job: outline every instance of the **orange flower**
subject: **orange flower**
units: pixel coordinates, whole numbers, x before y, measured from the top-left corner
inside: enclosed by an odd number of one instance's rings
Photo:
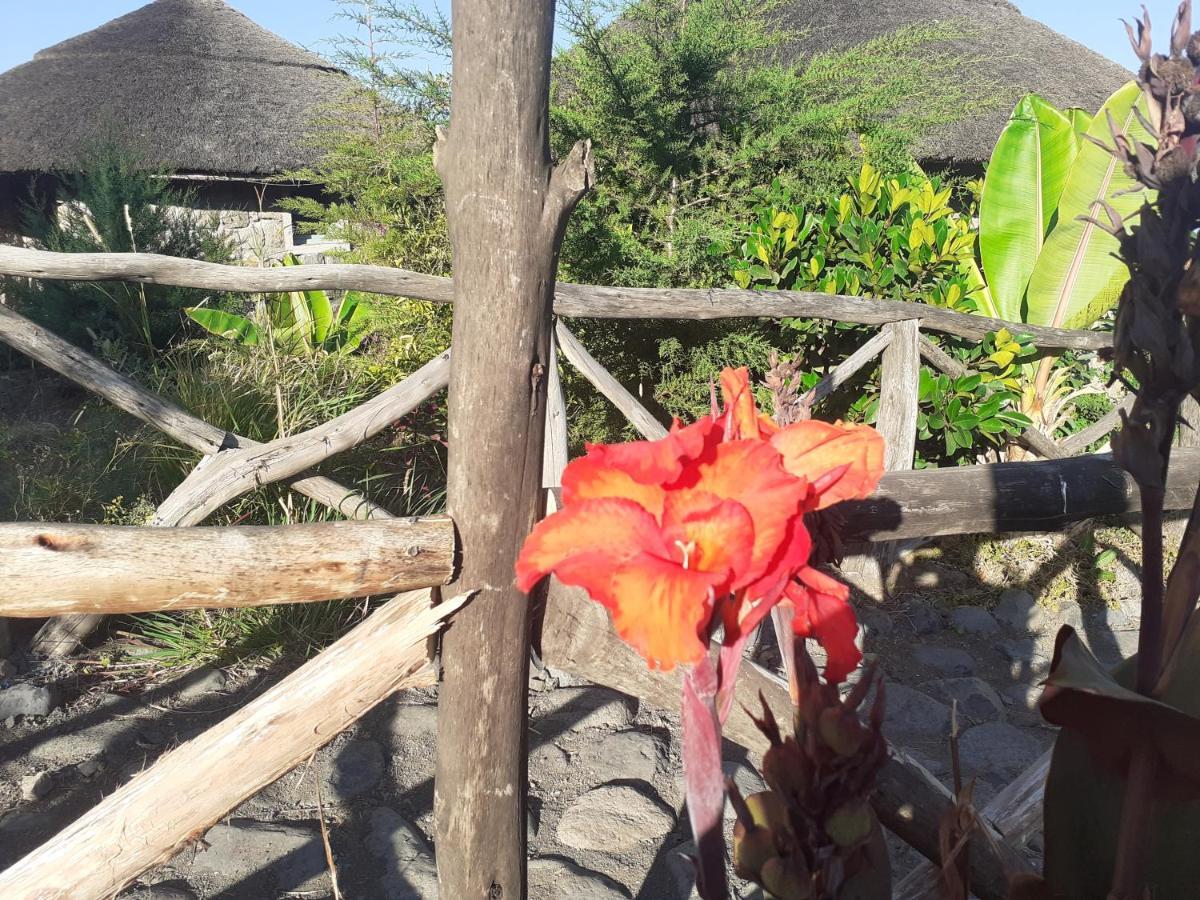
[[[854,617],[845,597],[820,579],[845,587],[807,567],[811,541],[802,521],[804,512],[871,491],[882,467],[882,442],[870,427],[804,422],[781,429],[755,407],[746,369],[727,369],[720,375],[725,410],[686,427],[677,423],[663,440],[588,446],[587,455],[570,463],[563,474],[563,509],[537,525],[525,543],[517,563],[517,585],[526,592],[551,571],[565,584],[579,586],[610,610],[616,631],[654,666],[669,669],[679,663],[695,664],[705,653],[718,615],[725,624],[725,644],[738,643],[784,595],[805,613],[796,617],[797,629],[820,638],[826,629],[840,641],[848,612],[853,647]],[[840,672],[848,657],[830,652],[831,667]]]

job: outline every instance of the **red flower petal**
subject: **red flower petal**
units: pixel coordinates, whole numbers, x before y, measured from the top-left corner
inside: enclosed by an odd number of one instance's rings
[[[668,493],[663,516],[663,534],[672,551],[672,559],[681,560],[686,553],[686,567],[720,575],[722,579],[715,587],[718,593],[725,593],[738,573],[744,572],[751,562],[755,528],[749,512],[740,503],[697,491]]]
[[[642,484],[661,484],[675,480],[681,473],[686,460],[700,456],[709,442],[719,440],[718,424],[706,418],[692,424],[670,431],[666,437],[653,441],[639,441],[607,445],[589,445],[587,458],[626,473],[629,477]]]
[[[642,553],[612,571],[611,590],[613,598],[612,619],[617,633],[649,662],[650,666],[670,670],[678,663],[691,664],[696,662],[705,654],[708,624],[711,619],[714,587],[720,580],[720,575],[689,569],[655,555]]]
[[[758,411],[751,387],[748,370],[745,366],[736,369],[726,368],[720,373],[720,385],[725,408],[725,424],[726,440],[765,438],[778,431],[778,427],[772,419]]]
[[[582,502],[603,499],[624,499],[634,502],[646,510],[656,519],[661,518],[666,493],[660,484],[639,482],[623,469],[617,468],[595,456],[590,455],[570,462],[564,470],[562,477],[562,495],[564,508],[568,509]]]
[[[781,453],[786,470],[811,482],[819,482],[822,476],[842,466],[848,466],[842,476],[824,487],[814,508],[824,508],[842,500],[868,496],[882,475],[884,446],[882,437],[871,426],[855,424],[831,424],[808,419],[788,426],[771,437],[769,442]]]
[[[800,581],[789,584],[786,594],[797,610],[792,628],[798,636],[815,638],[827,652],[827,661],[824,674],[826,681],[832,684],[840,683],[861,663],[862,655],[855,642],[858,631],[858,624],[853,608],[848,601],[849,590],[846,585],[813,568],[805,568],[800,574]]]
[[[740,574],[731,587],[736,590],[759,579],[771,569],[784,543],[791,535],[791,521],[801,514],[801,506],[808,493],[807,483],[784,470],[780,454],[768,444],[759,440],[742,440],[717,444],[703,457],[688,467],[678,482],[668,486],[668,491],[688,490],[700,491],[740,503],[749,512],[754,528],[753,550],[750,564]]]
[[[667,556],[669,551],[658,525],[652,515],[636,503],[623,499],[602,499],[581,502],[558,512],[538,523],[523,546],[516,563],[517,587],[526,593],[545,575],[553,571],[563,583],[583,587],[595,599],[607,605],[611,604],[610,583],[614,568],[645,551]]]

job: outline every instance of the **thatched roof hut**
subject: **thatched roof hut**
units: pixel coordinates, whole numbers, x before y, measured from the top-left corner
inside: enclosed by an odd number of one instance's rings
[[[962,30],[964,36],[941,46],[941,50],[975,59],[978,64],[963,75],[991,83],[993,92],[985,111],[932,136],[922,155],[926,159],[972,168],[987,160],[1014,104],[1025,93],[1036,92],[1060,107],[1078,106],[1094,113],[1110,94],[1133,76],[1130,71],[1023,14],[1006,0],[793,0],[777,11],[783,25],[800,36],[784,50],[785,58],[798,58],[810,53],[847,48],[907,26],[943,23]]]
[[[39,194],[53,197],[57,172],[75,170],[98,146],[118,144],[147,166],[188,186],[200,206],[222,212],[221,221],[236,243],[265,245],[270,256],[292,249],[291,215],[271,210],[279,196],[319,193],[319,186],[270,183],[270,178],[314,164],[320,152],[312,136],[314,118],[322,109],[342,99],[355,83],[347,74],[316,55],[269,32],[221,0],[155,0],[148,5],[37,53],[31,61],[0,74],[0,226],[16,227],[17,207],[29,194],[30,180],[37,180]]]
[[[117,133],[153,165],[169,172],[250,177],[277,175],[312,162],[313,150],[306,138],[306,123],[319,105],[336,101],[350,85],[348,76],[319,57],[272,34],[220,0],[159,0],[90,31],[38,52],[32,61],[0,74],[0,172],[44,172],[68,168],[95,143]]]

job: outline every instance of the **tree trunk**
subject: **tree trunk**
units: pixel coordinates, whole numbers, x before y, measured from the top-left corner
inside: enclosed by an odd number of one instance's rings
[[[550,319],[558,251],[568,214],[591,180],[590,147],[581,143],[557,170],[551,166],[548,136],[548,96],[554,8],[552,0],[456,0],[453,4],[453,93],[449,134],[440,136],[435,161],[444,182],[454,264],[455,310],[449,401],[448,509],[460,529],[463,562],[460,581],[448,593],[477,588],[481,593],[444,637],[435,803],[440,896],[462,900],[525,897],[525,806],[529,600],[514,587],[514,566],[519,547],[540,514],[546,387],[548,382]]]

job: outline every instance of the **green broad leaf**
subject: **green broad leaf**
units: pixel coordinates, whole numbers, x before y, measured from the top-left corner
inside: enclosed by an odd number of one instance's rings
[[[324,343],[329,336],[334,323],[334,316],[332,306],[326,292],[319,290],[302,292],[308,310],[311,323],[313,343],[317,345]]]
[[[1094,117],[1085,110],[1077,107],[1071,107],[1064,112],[1071,121],[1073,130],[1076,136],[1078,145],[1081,146],[1086,142],[1084,136],[1093,123]]]
[[[1003,421],[993,418],[982,420],[979,424],[979,429],[985,433],[990,434],[1001,434],[1008,430],[1007,426]]]
[[[1136,212],[1148,197],[1123,170],[1121,164],[1110,153],[1089,142],[1080,148],[1059,202],[1058,223],[1047,240],[1030,277],[1023,322],[1078,330],[1088,327],[1113,306],[1128,276],[1127,266],[1117,257],[1118,241],[1091,222],[1082,221],[1082,217],[1104,216],[1099,204],[1107,200],[1123,218]],[[1110,146],[1109,114],[1119,130],[1136,141],[1152,144],[1153,140],[1134,115],[1137,107],[1145,115],[1145,101],[1139,85],[1131,81],[1111,96],[1092,122],[1086,134]]]
[[[215,309],[200,307],[194,307],[183,310],[187,316],[211,334],[238,342],[247,346],[256,346],[259,342],[259,330],[253,322],[239,315]]]
[[[983,188],[979,207],[980,254],[995,309],[994,316],[1012,321],[1021,321],[1022,303],[1036,260],[1053,225],[1060,201],[1079,148],[1070,118],[1036,94],[1028,94],[1017,104],[992,153]]]

